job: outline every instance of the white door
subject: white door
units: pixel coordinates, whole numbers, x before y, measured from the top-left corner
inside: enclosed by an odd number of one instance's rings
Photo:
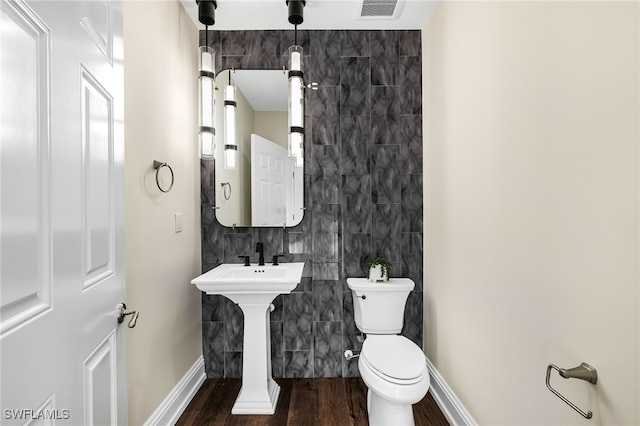
[[[126,327],[117,323],[115,316],[116,306],[124,298],[123,116],[122,2],[104,0],[42,1],[2,0],[0,4],[0,233],[0,266],[1,424],[19,424],[100,425],[127,424],[126,379],[124,364],[124,340]]]
[[[251,198],[252,226],[284,226],[286,222],[286,166],[288,162],[288,152],[286,148],[256,134],[251,134]]]

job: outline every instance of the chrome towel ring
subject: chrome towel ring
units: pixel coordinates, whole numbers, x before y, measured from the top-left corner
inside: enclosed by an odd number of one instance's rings
[[[221,185],[223,189],[223,193],[225,200],[229,200],[231,195],[231,184],[228,182],[221,182]]]
[[[154,160],[153,165],[154,169],[156,169],[156,183],[158,187],[163,193],[167,193],[172,189],[174,182],[174,174],[172,168],[166,163],[161,162]],[[167,167],[169,170],[171,174],[171,182],[169,186],[166,190],[161,187],[159,180],[159,172],[162,167]]]
[[[546,375],[546,385],[548,389],[577,412],[587,419],[591,419],[593,415],[592,411],[589,410],[585,412],[579,408],[556,390],[550,385],[550,376],[552,368],[558,372],[560,376],[566,379],[575,378],[587,381],[590,383],[595,385],[597,382],[597,370],[588,364],[583,362],[580,366],[568,369],[560,368],[553,364],[548,364]]]

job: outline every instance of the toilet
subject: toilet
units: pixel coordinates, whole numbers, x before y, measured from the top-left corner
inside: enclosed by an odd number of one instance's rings
[[[412,405],[423,399],[429,389],[430,379],[424,354],[420,347],[405,337],[398,334],[402,331],[405,304],[409,294],[414,287],[414,282],[406,278],[391,278],[385,282],[371,282],[365,278],[347,278],[347,284],[353,293],[354,317],[357,328],[366,335],[359,358],[358,367],[362,378],[368,389],[367,406],[369,425],[374,426],[380,425],[397,426],[414,425]]]

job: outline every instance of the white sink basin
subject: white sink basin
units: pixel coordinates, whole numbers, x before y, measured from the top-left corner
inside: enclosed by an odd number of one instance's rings
[[[277,266],[269,265],[259,266],[255,265],[245,266],[238,264],[222,264],[191,281],[202,292],[226,296],[242,309],[244,317],[243,359],[242,388],[232,408],[232,414],[274,414],[280,389],[272,376],[270,342],[270,304],[277,295],[290,293],[301,280],[304,264],[305,263],[283,263]]]
[[[282,263],[276,266],[270,265],[259,266],[255,265],[245,266],[238,264],[222,264],[215,268],[196,278],[192,282],[199,289],[209,294],[217,294],[226,296],[235,302],[240,304],[240,299],[252,298],[250,299],[263,298],[257,295],[267,296],[273,294],[269,304],[277,294],[290,293],[301,280],[304,265],[304,261],[299,263]],[[236,297],[241,295],[249,297]]]

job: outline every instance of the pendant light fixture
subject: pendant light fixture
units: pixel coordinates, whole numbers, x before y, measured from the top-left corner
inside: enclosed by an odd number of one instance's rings
[[[237,104],[235,98],[235,85],[231,77],[231,70],[229,70],[228,81],[224,91],[224,115],[225,143],[224,147],[225,159],[225,169],[237,170],[238,166],[238,147],[236,137],[236,112]]]
[[[199,91],[199,150],[201,158],[213,158],[215,146],[215,85],[214,81],[215,75],[215,52],[208,44],[208,27],[215,24],[215,11],[218,3],[214,0],[196,0],[198,7],[198,12],[199,22],[205,25],[205,45],[199,47],[199,75],[198,79]]]
[[[289,106],[288,110],[289,118],[289,138],[288,143],[289,153],[289,157],[295,160],[295,167],[302,167],[304,159],[303,140],[304,142],[304,84],[303,61],[303,48],[298,44],[297,35],[297,26],[303,22],[303,11],[306,3],[305,0],[286,0],[289,15],[288,18],[289,22],[294,25],[294,45],[290,46],[288,50],[289,56],[289,69],[288,73],[289,87]]]

